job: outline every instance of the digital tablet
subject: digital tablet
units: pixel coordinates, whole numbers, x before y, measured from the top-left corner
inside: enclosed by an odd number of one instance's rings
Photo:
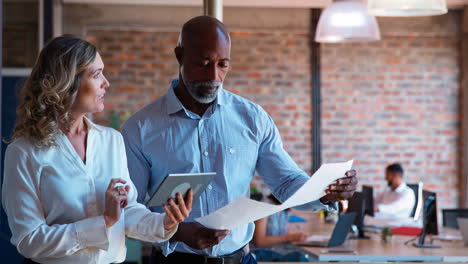
[[[216,174],[215,172],[210,172],[208,173],[194,173],[172,174],[168,174],[164,179],[157,189],[151,196],[151,197],[146,204],[147,207],[160,206],[167,203],[168,199],[172,198],[176,200],[176,194],[179,193],[184,197],[189,188],[192,188],[193,192],[193,198],[194,202],[197,199],[210,183]]]

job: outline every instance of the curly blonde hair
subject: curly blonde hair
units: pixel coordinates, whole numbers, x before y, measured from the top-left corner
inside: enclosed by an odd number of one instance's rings
[[[26,138],[38,147],[49,147],[56,144],[56,138],[59,133],[61,128],[68,129],[71,122],[70,110],[76,99],[80,83],[80,79],[86,69],[96,58],[97,50],[95,46],[88,42],[80,38],[68,35],[64,35],[50,40],[41,51],[34,66],[30,75],[25,82],[20,93],[20,103],[17,109],[17,119],[11,141],[20,138]]]

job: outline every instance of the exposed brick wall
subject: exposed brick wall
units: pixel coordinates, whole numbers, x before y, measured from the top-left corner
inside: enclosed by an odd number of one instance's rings
[[[450,29],[445,30],[444,23],[433,22],[439,32],[427,34],[420,27],[413,33],[395,31],[390,34],[384,34],[381,42],[361,44],[338,44],[322,46],[322,162],[343,161],[352,158],[356,159],[355,167],[359,172],[360,184],[374,184],[379,191],[385,186],[383,178],[384,169],[390,162],[402,162],[409,182],[424,181],[427,188],[438,192],[439,206],[443,208],[457,206],[457,163],[459,74],[458,51],[459,41],[452,22],[457,18],[450,15],[446,20],[450,21]],[[225,88],[249,99],[263,106],[273,118],[278,126],[287,150],[304,170],[310,173],[311,163],[311,137],[310,72],[308,38],[306,30],[232,30],[232,69],[225,82]],[[87,37],[97,44],[106,65],[106,74],[111,83],[106,99],[106,111],[97,117],[99,123],[107,124],[109,110],[114,109],[123,114],[128,111],[132,113],[161,95],[165,92],[171,79],[177,76],[178,70],[173,50],[178,38],[177,30],[151,31],[137,27],[118,30],[114,27],[87,29]],[[255,178],[254,183],[267,193],[262,182]],[[382,26],[388,29],[393,22],[389,20]],[[430,19],[419,24],[431,23]]]
[[[285,149],[290,154],[300,167],[310,174],[312,145],[311,144],[311,103],[310,92],[311,86],[310,71],[310,52],[307,33],[290,33],[278,31],[279,32],[232,32],[232,71],[228,76],[225,84],[226,88],[261,105],[271,116],[275,122],[283,139]],[[257,176],[254,181],[265,193],[270,193]]]
[[[178,75],[178,71],[177,62],[173,54],[173,50],[177,42],[178,37],[178,33],[152,32],[137,30],[92,30],[88,32],[87,39],[96,44],[105,64],[105,68],[104,73],[111,85],[106,94],[105,103],[106,108],[104,112],[96,115],[97,121],[106,125],[110,110],[114,110],[118,112],[123,116],[128,112],[133,113],[142,107],[164,94],[172,79]]]
[[[385,185],[384,178],[384,169],[391,162],[401,162],[406,172],[406,179],[410,182],[424,181],[426,189],[437,191],[439,207],[455,207],[457,203],[457,145],[459,129],[458,103],[459,89],[459,37],[443,36],[421,37],[411,36],[384,36],[382,41],[373,43],[322,46],[322,96],[323,100],[322,132],[323,146],[323,162],[340,161],[352,158],[356,160],[355,167],[359,172],[361,184],[373,184],[381,191]]]
[[[285,147],[301,168],[310,173],[311,147],[310,72],[308,38],[306,33],[271,32],[235,32],[231,32],[232,40],[232,69],[226,79],[224,87],[261,105],[274,119],[285,142]],[[133,112],[165,93],[171,79],[178,76],[178,67],[173,51],[178,39],[178,32],[153,32],[141,30],[111,30],[89,30],[86,38],[96,44],[105,63],[105,73],[111,84],[106,96],[106,108],[104,112],[95,116],[98,123],[107,124],[110,110],[118,111],[122,116],[128,111]],[[269,192],[257,176],[253,183],[266,193]]]

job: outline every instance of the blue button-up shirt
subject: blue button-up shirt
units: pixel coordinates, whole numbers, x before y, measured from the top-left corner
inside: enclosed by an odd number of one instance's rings
[[[194,203],[188,221],[214,212],[241,197],[249,197],[250,183],[256,170],[265,183],[280,201],[284,201],[309,179],[306,173],[300,169],[284,149],[279,133],[272,119],[260,106],[225,90],[220,88],[216,101],[200,116],[186,109],[175,95],[174,89],[178,84],[178,79],[174,79],[166,94],[143,108],[131,117],[124,125],[122,131],[125,141],[130,175],[138,191],[138,201],[143,202],[147,193],[153,194],[166,175],[172,173],[186,173],[217,172],[216,176],[208,187]],[[199,255],[220,256],[232,253],[250,242],[254,232],[254,224],[250,223],[231,230],[231,234],[215,246],[204,250],[195,250],[182,243],[174,242],[166,242],[159,245],[165,255],[174,251],[194,253]],[[317,201],[309,204],[303,209],[312,209],[324,206]],[[162,211],[161,207],[152,210]]]

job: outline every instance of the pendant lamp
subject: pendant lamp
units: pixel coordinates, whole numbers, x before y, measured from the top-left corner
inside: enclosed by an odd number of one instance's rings
[[[320,16],[316,32],[315,39],[318,42],[332,43],[343,42],[364,42],[380,40],[380,31],[375,17],[368,13],[366,4],[358,0],[335,0],[332,4],[325,9]]]
[[[445,0],[368,0],[368,9],[370,14],[377,16],[394,16],[398,17],[413,16],[423,16],[438,15],[447,13],[447,6]]]

